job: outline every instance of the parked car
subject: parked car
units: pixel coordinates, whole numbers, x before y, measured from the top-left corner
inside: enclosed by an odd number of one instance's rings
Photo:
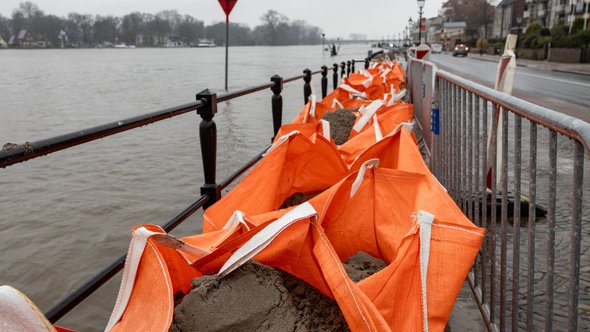
[[[469,51],[469,47],[467,45],[463,44],[456,44],[453,50],[453,56],[461,55],[466,57]]]
[[[436,43],[431,45],[431,53],[435,54],[436,53],[442,53],[442,45],[440,44],[436,44]]]

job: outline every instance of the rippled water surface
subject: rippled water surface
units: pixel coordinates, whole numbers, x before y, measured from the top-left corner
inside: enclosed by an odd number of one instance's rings
[[[203,180],[198,133],[199,118],[194,112],[172,119],[86,144],[0,170],[0,249],[2,260],[0,267],[0,284],[9,284],[24,292],[44,311],[77,288],[103,268],[127,251],[131,227],[143,223],[164,224],[198,197]],[[224,77],[224,47],[209,49],[188,48],[180,49],[5,50],[0,52],[2,67],[0,83],[0,144],[30,142],[193,101],[197,92],[207,87],[223,93]],[[222,104],[215,119],[218,130],[218,181],[222,180],[268,145],[273,134],[270,106],[271,91],[264,91]],[[321,46],[275,47],[236,47],[230,49],[229,91],[266,83],[277,73],[286,78],[299,75],[306,66],[313,70],[345,60],[365,58],[370,45],[343,45],[340,56],[333,58],[322,54]],[[102,330],[113,307],[120,279],[116,277],[58,323],[85,331]],[[285,85],[283,122],[291,120],[303,104],[302,81]],[[188,220],[172,233],[181,236],[200,231],[200,213]],[[313,87],[319,93],[319,76],[314,76]]]

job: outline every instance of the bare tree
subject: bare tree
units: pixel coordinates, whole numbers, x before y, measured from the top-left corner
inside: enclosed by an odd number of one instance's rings
[[[453,21],[465,21],[467,28],[467,34],[481,36],[481,29],[483,26],[484,34],[487,39],[487,30],[490,23],[493,22],[494,12],[494,6],[489,3],[489,0],[449,0],[450,8],[447,15]]]
[[[11,23],[9,19],[1,15],[0,16],[0,37],[1,37],[7,42],[8,42],[11,35],[10,28]]]
[[[111,16],[101,17],[103,16],[96,16],[93,27],[94,33],[95,38],[98,43],[111,42],[111,43],[115,42],[118,37],[118,30],[120,22],[119,18]]]
[[[167,33],[171,32],[177,34],[178,34],[178,29],[182,22],[182,16],[175,10],[164,10],[162,11],[161,11],[156,14],[156,18],[163,21],[168,22],[169,30]]]
[[[198,39],[203,37],[204,33],[204,24],[201,20],[197,20],[193,17],[189,15],[184,15],[181,22],[178,27],[177,32],[181,37],[185,38],[188,43],[196,42]]]
[[[28,25],[27,29],[33,29],[33,22],[35,18],[43,16],[43,13],[40,9],[35,3],[28,1],[24,2],[19,3],[19,8],[14,11],[21,13],[26,20],[27,20]]]
[[[277,39],[277,33],[280,27],[288,23],[289,19],[283,14],[275,10],[270,9],[259,18],[263,21],[263,26],[271,36],[272,44],[273,46],[276,45]]]
[[[138,12],[134,12],[124,16],[121,21],[121,31],[122,41],[128,44],[135,44],[137,36],[140,32],[144,23],[144,18],[142,14]]]

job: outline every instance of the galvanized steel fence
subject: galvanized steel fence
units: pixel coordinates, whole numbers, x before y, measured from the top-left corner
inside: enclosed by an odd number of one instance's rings
[[[484,242],[468,278],[469,285],[480,310],[485,325],[489,331],[524,330],[556,330],[581,331],[590,329],[590,213],[582,207],[589,204],[590,186],[583,176],[590,171],[588,153],[590,149],[590,124],[582,121],[504,94],[436,68],[432,63],[414,59],[408,61],[408,83],[415,106],[415,116],[422,129],[423,141],[428,149],[431,170],[467,216],[477,225],[487,229]]]

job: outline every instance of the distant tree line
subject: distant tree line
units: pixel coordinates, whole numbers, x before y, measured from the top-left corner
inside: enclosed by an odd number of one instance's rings
[[[219,45],[225,44],[225,21],[205,26],[204,22],[189,15],[181,15],[175,10],[164,10],[154,14],[134,12],[121,17],[74,13],[69,13],[66,18],[53,15],[47,15],[34,3],[28,1],[20,3],[9,18],[0,15],[0,35],[7,43],[12,37],[16,38],[25,29],[33,38],[46,40],[47,45],[55,47],[63,44],[73,47],[90,47],[112,43],[124,43],[134,45],[140,36],[149,38],[156,41],[152,46],[161,46],[171,36],[187,45],[196,44],[200,38],[213,39]],[[262,24],[251,29],[247,24],[231,23],[229,45],[286,45],[317,44],[321,42],[321,29],[300,20],[290,21],[285,15],[273,10],[269,10],[261,16]]]

